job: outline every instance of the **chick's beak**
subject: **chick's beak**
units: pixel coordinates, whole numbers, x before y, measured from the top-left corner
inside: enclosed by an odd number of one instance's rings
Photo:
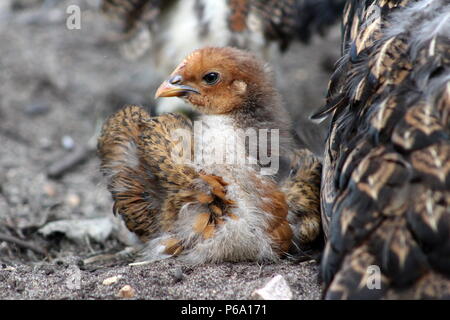
[[[161,97],[178,97],[183,96],[190,92],[197,93],[198,95],[199,91],[198,90],[189,86],[181,84],[182,81],[180,76],[173,76],[168,80],[164,81],[157,90],[155,95],[155,99]]]

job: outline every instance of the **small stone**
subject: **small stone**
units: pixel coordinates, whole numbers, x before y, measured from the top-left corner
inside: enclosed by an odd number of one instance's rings
[[[264,287],[256,290],[252,294],[252,298],[262,300],[290,300],[294,297],[286,280],[280,275],[277,275],[269,281]]]
[[[118,297],[125,298],[133,298],[135,295],[135,291],[130,285],[126,285],[120,289],[117,295]]]
[[[74,208],[79,206],[81,202],[81,201],[80,197],[77,194],[71,193],[67,195],[65,201],[70,207]]]
[[[120,275],[116,276],[115,276],[107,278],[103,280],[102,284],[108,286],[116,283],[123,277]]]
[[[176,283],[182,281],[184,277],[182,268],[181,267],[177,267],[173,272],[173,276],[175,284]]]
[[[67,135],[66,135],[62,137],[61,142],[62,146],[67,150],[71,150],[75,147],[75,143],[72,137]]]

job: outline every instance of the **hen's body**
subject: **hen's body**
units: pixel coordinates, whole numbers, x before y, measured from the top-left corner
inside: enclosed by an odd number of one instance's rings
[[[162,96],[185,95],[187,91],[193,92],[186,98],[203,113],[196,124],[180,115],[170,114],[152,117],[140,107],[130,106],[120,111],[106,122],[99,143],[99,151],[102,162],[102,170],[108,178],[108,185],[115,203],[115,211],[123,217],[129,229],[147,243],[145,259],[155,260],[174,255],[190,263],[254,260],[261,261],[276,261],[283,253],[293,252],[315,240],[320,232],[320,218],[318,197],[321,165],[309,152],[296,150],[290,135],[290,127],[287,122],[277,94],[260,63],[256,63],[251,56],[234,49],[211,49],[198,50],[177,68],[170,80],[161,86],[157,94]],[[247,146],[244,139],[249,130],[259,134],[258,130],[279,130],[279,149],[275,147],[269,155],[271,163],[264,162],[259,144],[250,142]],[[180,82],[202,72],[194,71],[209,63],[212,70],[222,70],[223,87],[209,86],[192,88]],[[251,145],[256,148],[243,163],[235,151],[241,147],[248,153]],[[179,136],[190,142],[181,150]],[[226,75],[229,69],[234,70],[236,80]],[[190,84],[198,84],[197,80],[185,80]],[[269,144],[278,142],[270,135]],[[231,93],[231,97],[221,98],[225,94]],[[228,142],[234,146],[230,150]],[[229,78],[232,85],[226,84]]]
[[[216,0],[212,1],[208,0],[103,0],[103,10],[117,18],[125,33],[126,40],[121,47],[125,56],[132,58],[139,57],[147,53],[155,65],[155,70],[164,76],[171,72],[187,54],[197,49],[209,46],[221,47],[232,46],[251,51],[272,64],[276,72],[280,72],[277,65],[280,52],[285,50],[292,41],[297,40],[305,42],[315,34],[320,33],[338,20],[345,0]],[[158,113],[171,112],[180,109],[181,104],[171,100],[158,101]]]
[[[286,49],[292,41],[298,40],[306,43],[315,33],[323,33],[325,29],[336,22],[344,5],[345,0],[283,0],[279,1],[269,0],[218,0],[214,1],[202,0],[172,0],[168,1],[154,0],[102,0],[102,7],[105,12],[116,18],[128,38],[135,38],[141,45],[142,51],[134,53],[140,55],[150,48],[157,61],[161,62],[168,71],[173,70],[177,62],[196,49],[208,46],[232,46],[248,50],[258,54],[262,54],[275,44],[282,50]],[[146,36],[141,34],[148,32]]]
[[[330,82],[327,107],[319,116],[332,114],[332,123],[327,143],[322,180],[322,215],[328,241],[322,263],[327,298],[403,298],[450,297],[450,4],[448,0],[425,0],[421,1],[395,0],[349,0],[344,15],[344,29],[343,56]],[[375,280],[377,270],[381,271],[378,287]]]

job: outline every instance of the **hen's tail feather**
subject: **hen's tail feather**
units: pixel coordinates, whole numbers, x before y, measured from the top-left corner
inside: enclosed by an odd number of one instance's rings
[[[166,0],[102,0],[102,11],[114,18],[121,24],[123,32],[128,33],[132,32],[140,26],[147,26],[152,24],[158,16],[166,2],[171,2]]]
[[[285,0],[281,1],[277,0],[255,0],[249,1],[261,18],[265,35],[270,40],[278,41],[282,50],[286,49],[292,41],[297,40],[306,43],[316,34],[324,35],[326,29],[335,24],[341,16],[345,4],[345,0]]]

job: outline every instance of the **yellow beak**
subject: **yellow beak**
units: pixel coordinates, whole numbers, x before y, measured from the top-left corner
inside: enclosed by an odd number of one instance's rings
[[[190,92],[199,93],[199,91],[189,86],[185,85],[177,84],[172,84],[169,80],[165,80],[160,86],[157,90],[155,94],[155,99],[161,97],[178,97],[183,96]]]

